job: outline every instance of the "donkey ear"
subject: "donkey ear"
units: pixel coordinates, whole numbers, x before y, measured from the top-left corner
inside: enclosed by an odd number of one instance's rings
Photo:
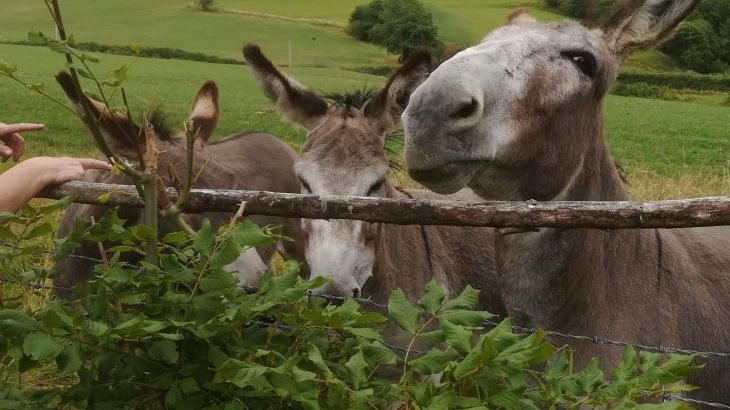
[[[216,83],[212,81],[207,81],[200,89],[193,103],[188,120],[190,125],[190,131],[204,142],[207,142],[217,126],[219,115],[219,93]]]
[[[364,108],[365,116],[375,123],[380,132],[384,132],[391,128],[397,123],[400,116],[407,106],[411,93],[428,77],[432,58],[431,53],[425,49],[416,49],[405,63],[391,76],[383,89],[376,94]]]
[[[614,54],[623,60],[634,51],[655,46],[667,40],[673,35],[676,28],[693,10],[699,4],[700,0],[629,0],[603,27],[604,38],[610,49]]]
[[[102,136],[106,141],[110,149],[116,154],[131,158],[135,158],[142,144],[140,128],[126,117],[113,112],[104,104],[89,97],[85,94],[78,95],[70,74],[64,70],[56,75],[56,79],[63,89],[68,98],[77,112],[84,118],[85,113],[81,102],[85,100],[90,110],[93,117],[98,120],[99,126],[102,132]],[[84,119],[84,123],[88,126],[88,119]]]
[[[296,81],[280,72],[272,62],[263,54],[258,46],[250,44],[243,47],[244,56],[264,94],[273,102],[280,113],[286,120],[300,125],[309,130],[317,126],[328,110],[328,106],[325,100]]]

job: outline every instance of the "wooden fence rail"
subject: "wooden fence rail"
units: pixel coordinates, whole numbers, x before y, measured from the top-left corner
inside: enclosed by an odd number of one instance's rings
[[[723,225],[730,225],[730,196],[660,201],[597,201],[513,202],[497,201],[469,202],[335,196],[322,196],[252,191],[193,189],[191,193],[185,211],[191,213],[210,211],[236,212],[245,201],[245,214],[320,219],[347,219],[405,225],[413,224],[428,225],[479,226],[505,228],[528,229],[547,227],[566,229],[573,228],[621,229],[638,228],[678,228]],[[56,200],[70,195],[76,202],[89,204],[126,205],[141,207],[143,203],[133,186],[78,182],[71,182],[46,190],[39,196]],[[169,187],[166,192],[172,202],[177,198],[177,192]],[[99,200],[103,194],[105,201]]]

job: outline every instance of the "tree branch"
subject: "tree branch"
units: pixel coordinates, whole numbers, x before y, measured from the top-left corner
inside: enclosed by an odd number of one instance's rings
[[[534,229],[540,227],[550,227],[562,229],[581,228],[616,229],[645,228],[676,228],[721,225],[730,225],[730,197],[716,197],[648,202],[628,201],[602,202],[590,201],[528,202],[461,202],[451,201],[304,195],[255,191],[193,189],[183,211],[187,213],[210,211],[237,212],[242,201],[246,201],[245,214],[318,219],[351,219],[405,225],[413,224],[432,225],[483,226]],[[79,182],[70,182],[44,191],[40,197],[55,199],[71,196],[79,203],[100,204],[98,196],[111,192],[110,199],[103,204],[111,206],[124,205],[142,207],[143,203],[132,186],[102,184]],[[172,188],[166,188],[170,201],[175,201],[179,194]]]

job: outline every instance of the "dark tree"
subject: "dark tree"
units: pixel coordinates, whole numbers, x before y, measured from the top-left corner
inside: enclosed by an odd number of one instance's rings
[[[430,14],[419,0],[376,0],[366,5],[357,7],[351,15],[347,33],[356,38],[385,46],[389,52],[399,54],[403,60],[407,58],[411,51],[418,47],[428,47],[433,48],[438,46],[437,29]]]
[[[373,30],[383,24],[383,20],[382,16],[385,3],[381,0],[376,0],[365,5],[357,6],[350,16],[349,23],[347,30],[348,34],[362,41],[373,42],[378,42],[373,35]]]
[[[700,18],[685,22],[675,36],[661,47],[661,50],[672,57],[682,66],[701,73],[709,73],[722,71],[725,68],[722,62],[723,50],[721,41],[713,29],[712,25],[706,20]]]

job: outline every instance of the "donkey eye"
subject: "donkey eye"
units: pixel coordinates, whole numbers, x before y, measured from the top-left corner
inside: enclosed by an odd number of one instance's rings
[[[313,193],[312,192],[310,185],[303,179],[300,177],[299,179],[302,186],[306,191],[309,194]]]
[[[593,78],[596,72],[597,65],[595,58],[591,53],[580,51],[565,51],[560,54],[565,58],[571,60],[573,64],[585,74],[590,77]]]
[[[380,180],[372,185],[369,189],[366,194],[366,196],[370,196],[375,193],[381,189],[384,183],[384,180]]]

